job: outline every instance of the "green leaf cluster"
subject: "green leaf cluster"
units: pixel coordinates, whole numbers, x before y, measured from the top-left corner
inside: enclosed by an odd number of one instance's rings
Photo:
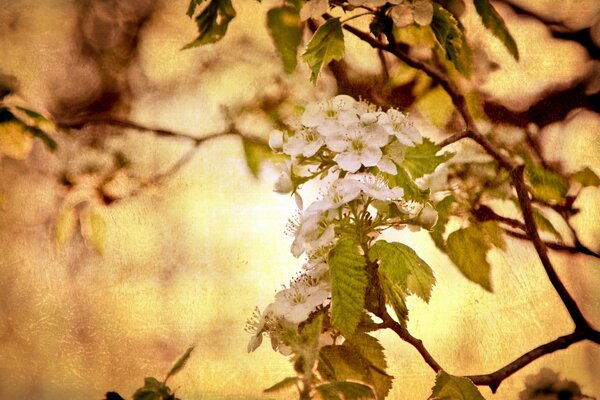
[[[381,399],[385,398],[391,389],[393,377],[386,373],[387,365],[382,346],[377,339],[364,333],[358,333],[341,345],[333,345],[322,347],[319,356],[319,372],[324,379],[331,381],[344,381],[351,380],[365,383],[372,387],[377,397]]]
[[[408,246],[396,242],[378,241],[371,248],[369,252],[370,259],[379,261],[378,273],[381,286],[387,301],[393,308],[401,323],[405,324],[408,317],[408,311],[405,301],[407,295],[414,294],[427,302],[430,300],[432,290],[435,280],[431,267],[423,260]]]

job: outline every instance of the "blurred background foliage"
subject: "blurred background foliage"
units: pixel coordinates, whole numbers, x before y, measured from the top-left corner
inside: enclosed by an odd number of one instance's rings
[[[331,64],[314,88],[308,84],[309,70],[301,64],[293,74],[285,74],[265,25],[266,8],[254,1],[234,1],[238,14],[224,39],[213,45],[180,51],[195,35],[195,26],[186,16],[186,1],[51,0],[42,2],[0,0],[0,87],[7,103],[37,111],[53,121],[21,111],[20,122],[2,123],[0,134],[0,399],[102,398],[107,389],[132,394],[145,376],[161,375],[190,343],[197,347],[187,367],[169,382],[182,399],[253,399],[290,368],[286,360],[265,347],[250,356],[245,351],[248,335],[242,330],[255,305],[265,306],[279,286],[294,274],[301,263],[289,254],[290,238],[281,234],[295,206],[293,200],[270,191],[277,172],[262,162],[267,134],[302,103],[340,92],[411,111],[424,135],[438,140],[454,129],[458,118],[447,95],[424,75],[401,64],[390,65],[387,76],[381,72],[381,61],[366,44],[346,35],[346,59]],[[476,19],[474,11],[467,7],[463,20],[475,59],[470,85],[471,109],[495,125],[501,142],[517,141],[529,130],[541,141],[543,154],[571,173],[587,167],[600,176],[600,61],[600,4],[594,0],[553,2],[495,1],[519,47],[519,63]],[[396,237],[417,249],[434,269],[439,280],[429,306],[410,298],[410,330],[425,342],[443,365],[453,365],[455,375],[495,370],[532,347],[564,333],[571,326],[534,255],[524,243],[510,240],[511,253],[492,252],[494,294],[466,280],[434,247],[426,233],[399,232]],[[600,349],[585,342],[532,363],[503,384],[494,399],[515,399],[525,388],[525,378],[548,366],[580,384],[582,393],[600,395],[597,373]],[[426,398],[434,375],[411,348],[380,331],[396,383],[389,398]],[[600,263],[597,258],[552,253],[559,272],[591,321],[600,324]],[[584,187],[577,202],[582,211],[571,219],[584,245],[600,252],[600,187]],[[406,29],[404,39],[421,52],[428,38]],[[567,227],[556,224],[555,229],[566,237]],[[203,137],[234,132],[208,141]]]

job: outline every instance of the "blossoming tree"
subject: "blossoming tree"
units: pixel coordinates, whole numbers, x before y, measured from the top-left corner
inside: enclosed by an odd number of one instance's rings
[[[479,122],[477,106],[466,94],[477,96],[477,88],[468,84],[473,60],[461,20],[465,2],[414,0],[307,0],[288,0],[268,11],[267,23],[286,70],[293,71],[304,28],[312,32],[301,56],[311,70],[310,80],[316,83],[323,68],[344,58],[344,30],[370,45],[381,59],[385,74],[389,57],[421,72],[444,89],[461,119],[457,129],[439,143],[423,138],[407,115],[384,102],[377,105],[345,95],[307,105],[301,114],[286,120],[271,135],[269,147],[287,157],[274,190],[294,195],[300,212],[289,221],[293,255],[307,260],[297,278],[275,296],[275,301],[249,320],[248,329],[253,335],[247,350],[254,351],[267,334],[274,350],[291,357],[296,374],[272,386],[269,392],[296,385],[301,399],[318,398],[329,399],[386,398],[392,384],[381,344],[368,332],[388,328],[417,349],[426,363],[438,374],[430,397],[436,399],[482,399],[476,385],[486,385],[494,392],[504,379],[539,357],[585,339],[600,344],[600,332],[594,329],[562,282],[548,255],[548,248],[571,252],[544,213],[556,209],[567,224],[573,212],[573,202],[582,186],[599,184],[599,178],[588,168],[569,175],[547,164],[531,131],[526,139],[510,143],[494,138],[494,128]],[[433,271],[410,246],[381,239],[382,231],[410,227],[428,229],[436,246],[446,253],[465,277],[491,292],[490,265],[485,257],[492,247],[509,252],[504,237],[508,235],[531,241],[547,275],[575,324],[574,332],[535,348],[493,373],[463,377],[450,375],[432,356],[421,341],[411,335],[406,326],[409,314],[405,299],[413,294],[428,302],[436,280]],[[209,1],[196,18],[201,34],[189,47],[220,40],[235,12],[230,1]],[[488,0],[476,0],[472,3],[484,26],[496,36],[516,60],[520,59],[518,47],[500,15]],[[449,162],[453,154],[442,149],[463,139],[477,143],[485,163]],[[520,209],[521,218],[508,218],[488,205],[496,199],[514,203]],[[305,207],[301,189],[308,182],[317,183],[322,193]],[[468,226],[446,233],[446,224],[453,215],[468,217]],[[577,250],[597,258],[598,254],[579,243],[576,231],[571,228]],[[362,31],[352,24],[357,19],[370,18],[369,31]],[[540,237],[540,229],[556,234],[558,241],[547,242]],[[412,45],[430,45],[428,52],[414,54]],[[192,0],[189,15],[205,2]],[[407,29],[425,40],[415,43],[407,33]]]

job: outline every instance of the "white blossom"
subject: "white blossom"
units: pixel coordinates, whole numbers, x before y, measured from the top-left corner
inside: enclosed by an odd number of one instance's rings
[[[357,121],[358,119],[355,108],[356,100],[349,96],[345,95],[338,95],[332,99],[316,103],[309,104],[306,108],[300,120],[303,125],[310,128],[315,128],[319,133],[325,137],[336,134],[347,126]]]
[[[295,237],[291,247],[291,251],[294,256],[298,257],[303,253],[308,253],[325,246],[331,243],[335,238],[334,226],[327,212],[310,213],[306,212],[302,217],[301,222],[297,224],[292,222],[290,229]]]
[[[401,27],[407,26],[415,22],[421,26],[428,25],[432,22],[433,14],[433,6],[430,0],[403,0],[395,2],[394,6],[390,11],[390,15],[396,26]]]
[[[338,179],[332,183],[322,199],[311,204],[306,211],[307,214],[324,212],[337,209],[355,199],[361,194],[361,186],[360,182],[354,179],[342,178],[343,179]]]
[[[284,134],[282,131],[278,130],[273,130],[270,135],[269,141],[269,145],[272,150],[277,151],[281,151],[283,148],[284,138]]]
[[[388,134],[395,136],[399,142],[406,146],[415,146],[413,145],[422,143],[422,137],[418,131],[404,113],[401,112],[395,109],[389,109],[381,119],[381,124]]]
[[[404,193],[402,188],[398,187],[390,188],[387,182],[382,177],[371,174],[366,174],[359,177],[362,183],[361,188],[366,195],[377,200],[385,201],[398,200],[403,198]]]
[[[308,20],[310,18],[318,18],[328,10],[329,5],[327,0],[308,0],[303,6],[300,12],[300,17],[302,21]]]
[[[293,157],[301,155],[305,157],[310,157],[317,153],[317,152],[325,143],[321,135],[313,128],[302,128],[293,135],[288,137],[283,144],[283,149],[285,153]]]
[[[376,166],[379,162],[383,154],[380,146],[379,135],[373,135],[367,134],[362,130],[353,130],[346,134],[340,144],[336,144],[337,148],[342,148],[342,142],[344,149],[333,158],[342,170],[354,173],[363,165],[367,167]]]

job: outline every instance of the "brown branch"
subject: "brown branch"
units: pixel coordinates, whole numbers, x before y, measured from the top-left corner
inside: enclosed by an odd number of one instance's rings
[[[573,344],[589,338],[582,332],[576,331],[568,335],[562,336],[552,341],[534,348],[503,367],[494,372],[488,374],[467,376],[474,384],[482,386],[489,386],[494,394],[503,381],[521,369],[537,359],[543,356],[568,347]]]
[[[575,324],[577,329],[588,329],[590,326],[577,305],[575,301],[562,282],[555,270],[548,256],[546,247],[539,235],[533,215],[530,197],[523,178],[524,166],[520,166],[513,170],[511,175],[514,187],[515,187],[521,208],[525,223],[526,231],[531,240],[550,281],[563,302]]]
[[[567,252],[573,254],[581,254],[586,255],[597,258],[600,258],[600,254],[597,253],[584,246],[580,246],[576,244],[575,246],[570,246],[559,243],[553,242],[543,241],[546,247],[553,250]],[[504,232],[508,235],[515,238],[528,241],[531,241],[531,239],[528,235],[510,230],[504,229]]]
[[[226,136],[238,136],[248,141],[262,145],[267,145],[267,142],[259,138],[245,135],[236,129],[234,125],[230,125],[223,131],[199,137],[183,133],[160,128],[149,127],[118,117],[103,115],[99,115],[73,120],[63,120],[53,121],[58,128],[67,129],[81,129],[86,126],[91,125],[101,125],[112,126],[127,129],[133,129],[139,131],[152,133],[160,137],[165,137],[191,141],[198,145],[210,140]]]
[[[379,325],[383,328],[388,328],[395,332],[400,338],[413,346],[420,354],[426,363],[436,372],[437,372],[443,369],[426,348],[421,340],[411,335],[406,328],[396,321],[384,310],[380,316],[384,321]]]

